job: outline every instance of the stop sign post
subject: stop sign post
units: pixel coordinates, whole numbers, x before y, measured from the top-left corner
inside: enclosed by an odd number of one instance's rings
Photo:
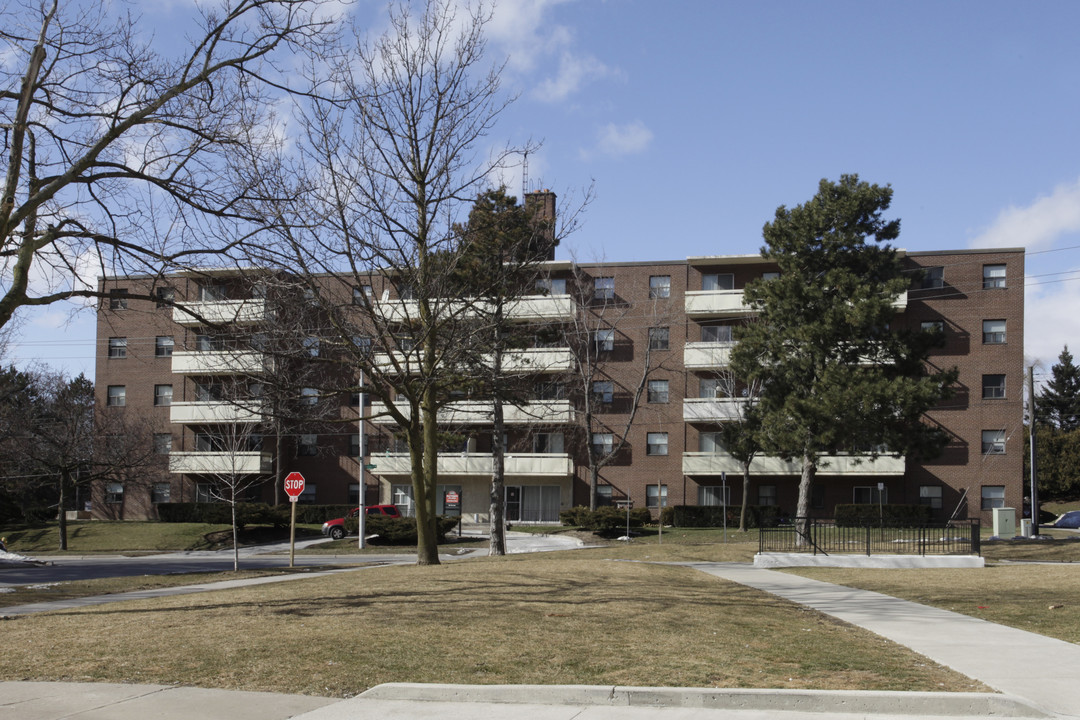
[[[290,568],[294,567],[295,544],[296,506],[297,506],[298,498],[302,493],[305,487],[305,480],[301,473],[297,472],[291,472],[286,477],[284,483],[284,488],[290,499],[291,507],[290,542]]]

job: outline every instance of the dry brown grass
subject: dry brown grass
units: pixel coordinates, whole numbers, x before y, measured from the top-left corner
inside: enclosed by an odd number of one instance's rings
[[[787,571],[803,576],[852,587],[870,590],[1080,644],[1080,597],[1077,592],[1080,582],[1080,564],[1043,565],[1026,564],[989,566],[981,569],[907,569],[901,570],[818,568],[796,568]]]
[[[187,596],[111,604],[83,610],[28,616],[3,623],[4,651],[0,656],[0,678],[11,680],[74,680],[157,683],[348,696],[382,682],[595,684],[917,690],[983,690],[972,681],[886,640],[774,597],[684,568],[601,560],[585,553],[505,558],[429,567],[401,566],[377,568],[323,578]]]

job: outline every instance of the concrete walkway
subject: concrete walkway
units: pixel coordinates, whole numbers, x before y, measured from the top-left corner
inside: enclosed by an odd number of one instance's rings
[[[538,686],[461,686],[394,684],[379,686],[348,700],[154,686],[57,683],[0,683],[0,720],[125,720],[129,718],[202,718],[210,720],[275,720],[293,717],[305,720],[387,720],[430,718],[446,720],[518,717],[540,720],[649,719],[674,720],[830,720],[994,717],[998,719],[1052,717],[1080,718],[1080,646],[878,594],[802,578],[741,563],[680,563],[808,606],[891,639],[1004,693],[921,693]]]

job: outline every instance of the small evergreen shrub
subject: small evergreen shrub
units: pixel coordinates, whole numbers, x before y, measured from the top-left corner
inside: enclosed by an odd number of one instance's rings
[[[844,527],[861,527],[865,526],[886,527],[916,527],[931,525],[931,508],[927,505],[904,505],[840,504],[835,507],[834,513],[837,526]]]
[[[382,515],[367,515],[365,525],[365,534],[378,536],[372,539],[372,544],[397,545],[415,545],[417,541],[416,517],[394,518]],[[445,542],[447,534],[458,526],[459,517],[439,516],[436,520],[437,543]],[[355,534],[358,529],[358,518],[345,518],[344,527],[348,533]]]

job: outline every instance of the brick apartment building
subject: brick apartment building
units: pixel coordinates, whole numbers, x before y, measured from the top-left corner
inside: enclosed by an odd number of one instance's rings
[[[597,376],[583,387],[572,348],[546,343],[519,352],[534,375],[536,394],[523,408],[507,408],[506,513],[511,522],[556,522],[559,510],[590,502],[586,441],[601,450],[619,445],[638,385],[644,388],[625,445],[600,473],[599,496],[602,503],[630,499],[636,506],[738,504],[742,494],[740,465],[720,447],[715,431],[730,416],[732,399],[718,396],[716,377],[724,371],[732,345],[730,329],[750,315],[741,298],[746,283],[774,270],[759,255],[699,256],[677,261],[575,265],[566,261],[546,261],[538,292],[518,305],[518,321],[546,327],[580,324],[582,307],[573,297],[584,292],[604,306],[603,321],[587,331],[600,359]],[[812,504],[816,515],[829,518],[838,503],[929,504],[937,517],[980,517],[988,523],[991,507],[1022,507],[1022,427],[1024,250],[911,252],[902,255],[914,278],[911,290],[897,302],[896,326],[943,329],[946,342],[929,357],[933,366],[959,368],[958,393],[928,415],[949,434],[950,442],[938,458],[923,462],[887,455],[859,460],[838,455],[819,470]],[[222,427],[259,426],[259,413],[221,401],[212,390],[223,377],[259,374],[260,353],[219,342],[199,319],[172,305],[175,301],[205,320],[227,322],[240,335],[267,313],[267,301],[238,282],[234,272],[177,274],[153,285],[147,278],[115,277],[102,280],[102,290],[111,294],[98,312],[97,399],[100,406],[120,406],[153,419],[155,446],[169,456],[168,471],[137,485],[112,483],[96,488],[92,506],[96,517],[153,518],[158,501],[208,501],[208,483],[225,470],[267,477],[250,498],[268,501],[284,498],[272,473],[272,445],[253,434],[242,452],[223,453],[213,438]],[[364,457],[356,424],[358,396],[343,393],[332,413],[340,422],[316,433],[292,432],[285,438],[279,472],[301,471],[309,482],[302,501],[322,504],[359,503],[362,472],[365,503],[395,503],[407,512],[412,508],[408,456],[392,434],[393,424],[376,403],[364,403]],[[471,410],[481,401],[461,400],[439,415],[462,441],[439,456],[438,510],[482,521],[487,519],[493,439],[487,414]],[[795,513],[799,464],[761,456],[753,462],[749,504],[778,505],[784,513]],[[378,298],[390,311],[399,300],[374,276],[371,287],[350,288]],[[588,391],[599,408],[593,428],[582,427],[581,398]],[[149,292],[162,301],[135,300],[126,294]],[[449,492],[459,505],[443,505]],[[650,368],[642,384],[646,357]]]

